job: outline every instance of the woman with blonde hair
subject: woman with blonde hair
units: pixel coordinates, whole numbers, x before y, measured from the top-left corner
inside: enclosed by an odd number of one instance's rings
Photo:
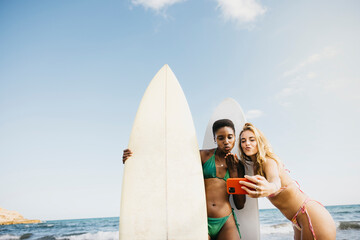
[[[329,212],[318,202],[312,199],[303,192],[300,189],[294,180],[290,176],[277,156],[273,151],[269,143],[262,132],[255,127],[250,123],[246,123],[240,135],[240,139],[239,144],[241,155],[240,157],[243,163],[252,162],[255,176],[245,176],[250,182],[239,181],[244,186],[242,187],[252,198],[267,197],[271,203],[280,210],[283,215],[293,223],[294,235],[294,239],[298,240],[313,239],[319,240],[324,239],[329,240],[336,239],[336,229],[335,224]]]

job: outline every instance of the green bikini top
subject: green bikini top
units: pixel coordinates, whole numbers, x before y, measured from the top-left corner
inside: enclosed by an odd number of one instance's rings
[[[215,156],[216,150],[215,150],[214,154],[204,163],[202,167],[203,167],[203,173],[204,179],[212,178],[216,178],[221,179],[225,181],[230,177],[228,169],[225,175],[224,178],[217,177],[216,174]]]

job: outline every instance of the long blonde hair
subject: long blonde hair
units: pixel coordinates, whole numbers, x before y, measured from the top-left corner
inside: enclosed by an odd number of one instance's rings
[[[255,136],[255,137],[257,144],[258,151],[256,154],[256,160],[254,163],[254,174],[259,175],[266,177],[263,167],[263,163],[268,159],[272,159],[276,162],[279,167],[281,163],[281,162],[278,156],[274,153],[270,144],[263,133],[252,124],[250,123],[246,123],[240,133],[239,138],[239,142],[240,154],[241,152],[240,158],[244,164],[245,165],[247,161],[251,161],[250,157],[246,155],[245,154],[241,146],[241,136],[243,132],[248,130],[252,132]]]

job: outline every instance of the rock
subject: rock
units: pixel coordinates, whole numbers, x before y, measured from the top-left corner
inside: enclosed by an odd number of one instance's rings
[[[42,222],[39,220],[32,220],[26,219],[16,211],[11,211],[1,208],[0,209],[0,225],[4,225],[19,224],[39,223]]]

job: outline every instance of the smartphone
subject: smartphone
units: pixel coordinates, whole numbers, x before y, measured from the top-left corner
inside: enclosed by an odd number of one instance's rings
[[[243,181],[250,182],[248,179],[244,178],[228,178],[226,183],[227,187],[227,193],[230,194],[248,194],[248,193],[240,187],[244,186],[240,184],[239,181]]]

